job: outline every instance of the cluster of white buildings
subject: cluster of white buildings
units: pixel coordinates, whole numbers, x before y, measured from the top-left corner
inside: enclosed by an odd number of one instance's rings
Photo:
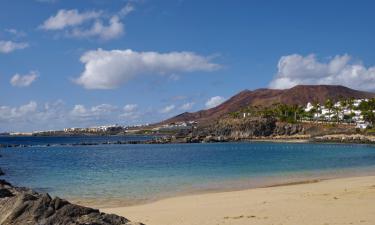
[[[339,111],[326,108],[325,106],[318,105],[318,107],[316,111],[313,116],[315,120],[326,121],[332,121],[337,120],[337,116],[339,121],[345,121],[346,116],[350,118],[350,120],[345,122],[355,123],[357,128],[365,129],[371,125],[369,122],[364,120],[362,113],[362,111],[358,109],[358,106],[364,101],[368,101],[368,99],[354,99],[353,102],[352,107],[347,106],[343,106],[341,102],[340,101],[336,102],[333,106],[334,108],[339,110]],[[310,112],[313,108],[314,110],[314,106],[313,104],[309,102],[304,109],[305,112]],[[375,114],[375,109],[374,112]]]
[[[195,121],[190,121],[186,122],[179,122],[167,124],[165,124],[160,127],[153,128],[154,131],[160,131],[175,130],[191,128],[193,126],[197,124],[197,122]]]
[[[111,130],[112,129],[124,129],[124,127],[117,125],[103,125],[105,126],[100,126],[85,128],[66,128],[65,127],[64,132],[94,132],[92,133],[101,132],[106,132]]]

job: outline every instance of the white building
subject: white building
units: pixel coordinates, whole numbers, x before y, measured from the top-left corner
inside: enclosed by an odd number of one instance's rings
[[[363,114],[362,116],[362,111],[358,109],[350,109],[347,107],[343,107],[341,102],[339,101],[334,104],[334,107],[341,109],[341,111],[337,113],[336,111],[330,110],[328,109],[324,106],[318,106],[318,110],[319,111],[314,114],[314,119],[318,119],[326,121],[331,121],[334,117],[338,116],[340,121],[344,119],[344,115],[351,116],[351,120],[356,123],[356,127],[359,128],[364,129],[371,125],[369,122],[364,121]],[[358,108],[359,105],[364,101],[368,101],[368,99],[354,99],[353,104],[354,108]],[[309,102],[304,109],[305,112],[310,112],[313,108],[314,106]],[[374,112],[375,114],[375,109]]]
[[[368,128],[371,124],[369,122],[361,121],[357,121],[356,126],[356,128],[364,129]]]
[[[307,112],[311,111],[314,107],[310,102],[308,102],[306,107],[305,107],[304,111]]]

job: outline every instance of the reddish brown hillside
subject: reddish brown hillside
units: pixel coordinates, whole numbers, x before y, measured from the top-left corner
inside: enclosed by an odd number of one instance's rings
[[[245,90],[237,94],[218,106],[213,108],[192,113],[184,113],[164,121],[161,123],[168,123],[193,120],[198,121],[204,121],[218,118],[231,112],[237,111],[246,106],[269,106],[276,103],[282,103],[292,105],[305,105],[309,102],[318,102],[323,103],[328,99],[336,101],[342,98],[371,98],[375,97],[375,93],[365,92],[351,89],[343,86],[323,85],[299,85],[292,88],[283,90],[269,89],[258,89],[253,91]]]

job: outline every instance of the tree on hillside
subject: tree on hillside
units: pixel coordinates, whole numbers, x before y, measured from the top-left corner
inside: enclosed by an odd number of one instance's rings
[[[375,98],[372,98],[368,100],[368,102],[369,110],[373,110],[371,111],[375,110]]]
[[[335,113],[336,123],[338,124],[340,120],[340,114],[342,111],[341,107],[335,106],[333,108],[334,115]]]
[[[297,105],[293,105],[292,108],[291,107],[294,117],[295,118],[293,118],[296,123],[298,120],[302,119],[302,117],[305,111],[304,110],[301,106]]]
[[[318,101],[315,101],[313,104],[314,110],[315,108],[315,113],[319,114],[316,116],[316,123],[319,119],[319,115],[321,115],[322,111],[321,107]]]
[[[332,111],[334,105],[332,101],[329,99],[327,99],[325,103],[325,107],[326,107],[328,111],[329,119],[331,119]]]
[[[348,99],[347,98],[348,109],[352,111],[353,109],[354,111],[354,98],[352,97]]]
[[[368,110],[366,111],[362,111],[362,115],[365,121],[372,123],[370,124],[375,124],[375,114],[372,110]]]
[[[307,119],[308,117],[311,122],[314,118],[314,116],[317,112],[317,109],[314,105],[308,112],[305,112]]]

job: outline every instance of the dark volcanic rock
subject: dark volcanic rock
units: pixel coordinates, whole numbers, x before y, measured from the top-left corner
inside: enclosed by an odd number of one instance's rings
[[[0,198],[11,197],[14,195],[7,189],[3,188],[1,189],[0,190]]]
[[[246,119],[225,119],[217,121],[217,123],[209,125],[208,127],[200,127],[194,131],[193,136],[203,136],[207,137],[211,136],[220,137],[225,137],[233,139],[238,139],[258,137],[265,136],[263,137],[269,136],[273,134],[276,126],[276,120],[273,118],[250,118]]]
[[[302,124],[298,124],[282,123],[277,123],[277,124],[274,131],[274,135],[293,135],[300,134],[305,132],[304,128]]]
[[[25,188],[20,188],[14,187],[4,180],[0,180],[0,224],[3,225],[136,225],[141,223],[132,223],[126,218],[111,214],[100,213],[99,210],[72,204],[65,200],[58,198],[52,198],[47,194],[40,194],[29,189]]]
[[[204,126],[200,126],[191,133],[187,138],[187,142],[222,142],[236,140],[241,140],[263,138],[271,138],[275,136],[289,136],[296,135],[305,134],[305,129],[302,124],[298,124],[285,123],[277,122],[275,118],[269,117],[252,117],[250,118],[228,118],[222,119],[208,125]]]

